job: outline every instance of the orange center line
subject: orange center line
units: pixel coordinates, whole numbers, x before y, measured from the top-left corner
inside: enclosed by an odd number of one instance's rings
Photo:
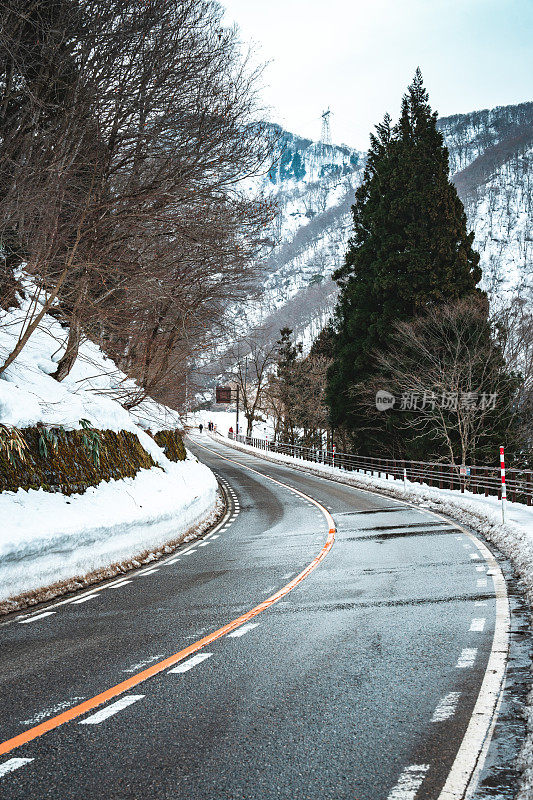
[[[317,501],[305,494],[252,468],[216,453],[217,456],[227,461],[231,461],[286,488],[291,488],[301,496],[309,500],[323,512],[329,525],[328,536],[322,549],[309,565],[292,580],[271,596],[261,603],[217,630],[185,648],[125,680],[85,701],[5,741],[0,744],[0,755],[4,755],[21,746],[30,742],[118,696],[123,693],[169,668],[213,642],[221,638],[243,624],[261,613],[284,597],[310,574],[325,557],[333,545],[336,531],[333,519],[327,510]]]

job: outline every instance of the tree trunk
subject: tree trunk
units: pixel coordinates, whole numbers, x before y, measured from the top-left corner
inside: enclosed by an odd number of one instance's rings
[[[75,313],[71,320],[69,334],[66,349],[64,354],[59,361],[55,372],[51,376],[59,382],[68,376],[77,358],[81,341],[82,332],[81,325]]]

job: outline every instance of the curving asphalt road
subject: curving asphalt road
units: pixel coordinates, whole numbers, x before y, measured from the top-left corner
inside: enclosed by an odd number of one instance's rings
[[[210,535],[156,565],[30,613],[4,618],[0,627],[0,797],[6,800],[105,800],[410,800],[454,800],[470,775],[474,750],[485,741],[506,652],[507,606],[502,574],[483,544],[450,523],[424,511],[238,452],[203,436],[196,439],[195,451],[217,474],[226,488],[230,506],[224,522]],[[332,539],[330,513],[336,525],[335,542],[328,552]]]

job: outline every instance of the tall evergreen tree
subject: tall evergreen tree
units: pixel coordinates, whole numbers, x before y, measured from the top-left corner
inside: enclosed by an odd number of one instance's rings
[[[328,375],[328,399],[333,427],[347,429],[360,452],[390,451],[396,435],[393,415],[384,415],[382,427],[374,421],[369,424],[358,388],[376,374],[373,352],[386,346],[394,322],[412,318],[432,304],[454,300],[474,292],[481,275],[479,256],[472,248],[473,234],[467,232],[464,208],[449,177],[448,151],[436,126],[437,114],[431,110],[420,70],[416,70],[414,79],[403,99],[400,120],[393,128],[388,114],[372,136],[363,182],[356,193],[353,211],[354,228],[344,265],[333,275],[341,289],[335,317],[334,361]]]
[[[285,326],[280,332],[280,338],[277,342],[277,361],[276,372],[279,383],[279,394],[281,403],[282,415],[281,440],[294,443],[295,439],[296,413],[299,389],[299,379],[298,360],[302,352],[302,345],[293,343],[292,336],[293,330]]]

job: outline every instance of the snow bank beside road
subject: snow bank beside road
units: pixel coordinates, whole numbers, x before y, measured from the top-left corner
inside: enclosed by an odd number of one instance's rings
[[[102,482],[81,494],[68,496],[37,490],[0,491],[0,612],[31,602],[30,596],[13,605],[6,600],[30,592],[40,599],[62,593],[62,581],[74,588],[75,579],[114,573],[137,557],[179,542],[191,529],[204,522],[215,513],[217,483],[214,475],[191,454],[182,462],[171,462],[147,431],[183,429],[180,418],[176,412],[148,398],[128,412],[119,401],[138,394],[138,387],[91,341],[83,341],[72,371],[61,383],[52,377],[66,345],[69,331],[50,315],[45,315],[18,357],[0,376],[0,424],[22,428],[36,425],[61,426],[68,430],[81,428],[80,420],[87,419],[94,429],[133,432],[158,466],[149,470],[141,470],[135,477]],[[18,308],[0,312],[0,364],[11,352],[24,325],[29,303],[26,299]]]
[[[65,495],[34,490],[0,493],[0,519],[4,520],[0,533],[0,602],[14,596],[94,572],[164,546],[169,541],[175,542],[213,513],[216,500],[217,482],[212,472],[188,452],[188,458],[181,462],[168,462],[165,469],[141,470],[134,478],[105,482],[79,495]]]

